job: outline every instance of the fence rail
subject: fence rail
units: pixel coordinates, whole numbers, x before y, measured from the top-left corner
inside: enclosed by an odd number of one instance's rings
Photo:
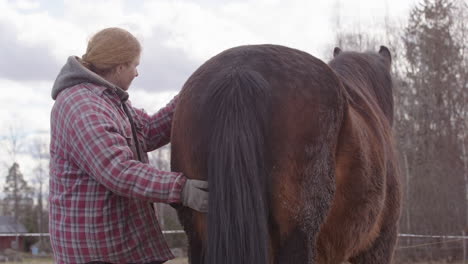
[[[14,237],[18,236],[29,237],[38,237],[45,236],[43,237],[50,236],[50,234],[48,233],[0,233],[0,237]],[[186,233],[182,230],[165,230],[164,229],[163,234],[177,234]]]
[[[409,234],[400,234],[397,236],[402,237],[409,237],[426,238],[440,238],[457,239],[468,239],[468,236],[463,236],[445,235],[427,235]]]

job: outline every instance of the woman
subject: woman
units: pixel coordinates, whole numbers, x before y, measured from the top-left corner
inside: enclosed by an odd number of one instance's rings
[[[107,28],[94,35],[89,42],[86,53],[80,58],[71,56],[58,75],[52,90],[52,97],[55,101],[51,114],[50,179],[50,213],[49,230],[56,263],[162,263],[173,257],[163,237],[152,206],[153,202],[180,203],[195,210],[207,212],[207,182],[187,179],[182,173],[161,171],[148,164],[147,152],[157,149],[170,141],[171,123],[177,97],[153,116],[131,106],[127,92],[132,81],[138,74],[137,68],[140,59],[141,45],[131,33],[119,28]]]

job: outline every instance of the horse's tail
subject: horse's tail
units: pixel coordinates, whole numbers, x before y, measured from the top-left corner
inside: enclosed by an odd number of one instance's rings
[[[207,175],[209,183],[208,242],[206,249],[205,264],[247,264],[251,263],[260,264],[268,263],[268,221],[268,170],[267,143],[266,134],[271,93],[269,84],[258,72],[232,68],[219,73],[207,88],[208,93],[202,113],[210,113],[203,115],[201,124],[204,128],[204,143],[208,146]]]

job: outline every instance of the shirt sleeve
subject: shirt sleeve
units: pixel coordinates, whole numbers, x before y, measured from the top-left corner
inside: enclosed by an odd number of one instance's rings
[[[154,150],[169,143],[171,135],[172,120],[176,105],[178,101],[178,95],[176,95],[166,106],[153,115],[149,115],[144,111],[140,109],[134,108],[139,120],[141,120],[143,127],[142,132],[143,132],[147,147],[146,152],[149,152]]]
[[[83,170],[100,183],[113,192],[123,196],[146,200],[153,202],[174,203],[180,203],[180,194],[186,179],[181,173],[161,171],[150,165],[132,159],[132,152],[124,136],[120,134],[115,120],[101,106],[102,102],[98,102],[89,100],[77,100],[73,103],[76,107],[63,115],[70,119],[66,132],[69,136],[70,155],[78,167]]]

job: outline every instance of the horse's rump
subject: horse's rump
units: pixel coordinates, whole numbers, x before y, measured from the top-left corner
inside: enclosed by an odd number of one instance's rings
[[[179,217],[188,235],[190,248],[189,255],[190,263],[256,263],[311,263],[314,259],[320,263],[337,263],[350,258],[362,263],[383,263],[390,258],[395,240],[399,206],[399,191],[391,134],[393,103],[387,99],[391,93],[386,90],[387,75],[376,69],[376,80],[372,80],[373,69],[353,67],[353,63],[331,62],[332,69],[321,61],[306,53],[285,47],[272,45],[241,46],[227,50],[212,58],[195,71],[184,85],[174,117],[172,133],[172,170],[182,172],[190,178],[209,180],[209,211],[207,215],[179,207]],[[364,64],[374,62],[365,60]]]
[[[290,234],[300,228],[302,233],[312,226],[304,222],[319,222],[325,217],[327,204],[319,200],[332,198],[334,187],[334,168],[333,159],[342,112],[343,103],[339,81],[326,64],[304,52],[279,46],[264,45],[260,46],[244,46],[228,50],[210,59],[191,76],[184,86],[174,118],[172,141],[172,169],[186,173],[187,177],[209,180],[210,200],[207,226],[203,223],[207,220],[200,214],[182,208],[181,219],[189,229],[189,240],[203,240],[208,236],[209,242],[216,245],[216,249],[208,245],[208,254],[223,256],[222,263],[266,263],[265,255],[256,262],[250,258],[255,255],[269,254],[269,249],[277,247],[291,239]],[[318,200],[311,196],[309,191],[315,189],[323,195]],[[196,254],[192,249],[192,264],[194,259],[201,261],[203,253]],[[305,211],[304,206],[309,203],[318,204]],[[238,245],[236,239],[244,242],[244,248]],[[238,187],[241,181],[245,182],[244,187]],[[241,220],[231,222],[228,217]],[[256,225],[256,229],[249,232],[249,228]],[[316,184],[322,182],[326,182],[322,187]],[[230,239],[222,238],[224,232]],[[244,256],[248,261],[242,262]],[[208,263],[216,263],[214,259]]]

